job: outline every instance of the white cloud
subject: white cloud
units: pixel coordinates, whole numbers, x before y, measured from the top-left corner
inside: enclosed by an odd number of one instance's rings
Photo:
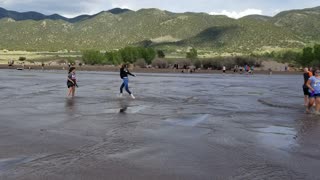
[[[249,15],[255,14],[262,15],[263,11],[259,9],[247,9],[245,10],[240,12],[232,11],[223,10],[220,12],[212,12],[208,14],[213,15],[225,15],[231,18],[239,19],[239,18]]]

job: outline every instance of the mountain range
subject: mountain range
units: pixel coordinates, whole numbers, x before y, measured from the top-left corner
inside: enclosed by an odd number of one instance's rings
[[[320,42],[320,7],[306,9],[285,11],[280,13],[273,17],[257,15],[251,15],[238,19],[233,19],[226,16],[187,12],[185,13],[176,13],[155,9],[143,9],[136,11],[118,8],[100,12],[94,15],[83,15],[73,18],[68,18],[55,14],[47,16],[36,12],[29,12],[21,13],[0,8],[0,49],[18,50],[53,51],[65,49],[72,50],[81,50],[88,49],[107,50],[120,48],[125,46],[136,45],[150,46],[167,50],[174,50],[192,47],[208,50],[224,52],[242,52],[261,51],[265,49],[276,48],[301,48],[311,43],[316,43]]]

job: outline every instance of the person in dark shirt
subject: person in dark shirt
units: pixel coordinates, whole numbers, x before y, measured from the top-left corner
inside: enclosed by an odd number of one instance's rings
[[[76,68],[74,67],[72,67],[69,69],[67,81],[68,92],[68,96],[70,96],[72,93],[72,97],[76,96],[75,95],[75,89],[77,85],[76,79],[76,75],[75,72]]]
[[[135,99],[134,95],[132,93],[129,89],[129,82],[128,75],[130,75],[135,77],[137,76],[129,72],[128,67],[125,63],[120,69],[120,76],[123,81],[123,82],[120,88],[120,97],[122,97],[123,92],[123,88],[125,88],[125,89],[129,94],[132,98],[133,99]]]
[[[313,76],[313,73],[308,70],[308,68],[304,68],[304,75],[303,73],[304,81],[303,87],[304,97],[304,103],[306,107],[309,105],[309,95],[310,97],[309,89],[307,85],[307,81],[308,83],[309,78]]]

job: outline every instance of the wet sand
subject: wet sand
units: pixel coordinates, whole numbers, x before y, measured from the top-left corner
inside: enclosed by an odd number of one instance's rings
[[[248,76],[244,75],[166,74],[140,74],[135,78],[130,78],[130,85],[137,99],[132,101],[126,94],[121,100],[116,96],[121,82],[117,73],[89,72],[78,72],[79,86],[76,99],[66,98],[66,74],[62,71],[48,72],[5,70],[0,71],[0,179],[30,179],[34,180],[47,179],[53,180],[104,179],[172,180],[251,179],[320,179],[320,116],[304,114],[302,91],[302,76],[294,75],[290,76],[280,75],[269,76],[263,75]]]

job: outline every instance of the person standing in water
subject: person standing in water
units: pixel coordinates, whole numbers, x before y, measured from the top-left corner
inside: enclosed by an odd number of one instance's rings
[[[303,73],[304,81],[303,87],[304,97],[304,103],[307,108],[309,104],[309,94],[310,96],[308,85],[307,87],[307,83],[309,79],[309,78],[313,76],[312,72],[309,71],[308,68],[304,68],[304,75]]]
[[[224,66],[222,67],[223,73],[224,75],[226,72],[226,66]]]
[[[134,77],[135,77],[137,76],[129,72],[128,67],[128,65],[124,64],[120,69],[120,76],[123,81],[123,82],[120,88],[120,95],[118,96],[122,97],[123,93],[123,88],[125,88],[125,89],[131,97],[133,99],[135,99],[134,95],[132,93],[129,89],[129,82],[128,75],[130,75]]]
[[[73,98],[75,95],[75,89],[77,85],[76,79],[76,75],[75,72],[76,68],[75,67],[71,67],[69,70],[68,74],[67,83],[68,90],[68,94],[67,96],[73,95],[72,96]]]
[[[314,72],[314,76],[310,77],[308,81],[307,82],[307,86],[309,89],[310,97],[309,101],[309,105],[307,109],[307,113],[309,113],[312,106],[313,107],[315,102],[316,106],[316,114],[320,115],[320,70],[318,69]]]

